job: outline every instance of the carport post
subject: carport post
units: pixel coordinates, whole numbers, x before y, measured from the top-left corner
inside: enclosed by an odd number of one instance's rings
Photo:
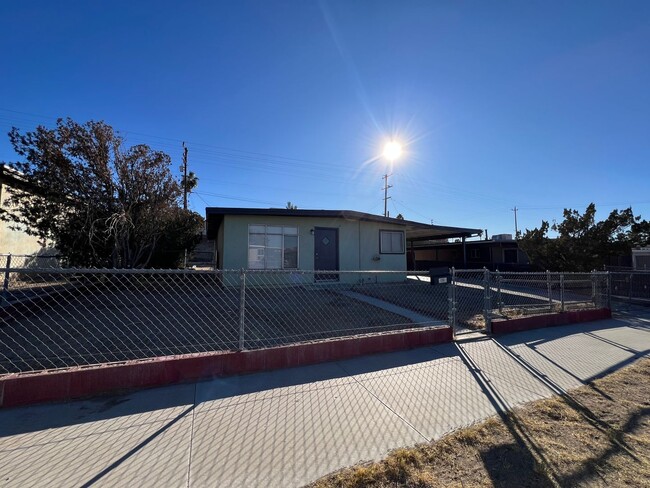
[[[564,273],[560,273],[560,278],[559,276],[560,282],[560,294],[561,308],[561,312],[565,312],[564,288]]]
[[[244,334],[245,305],[245,282],[246,276],[243,267],[240,271],[240,303],[239,326],[239,350],[243,350],[245,345]]]
[[[484,320],[487,334],[491,334],[491,299],[490,294],[491,289],[490,282],[490,271],[486,268],[484,268]]]
[[[467,269],[467,265],[466,248],[466,237],[464,236],[462,236],[462,240],[463,256],[463,268],[466,269]]]

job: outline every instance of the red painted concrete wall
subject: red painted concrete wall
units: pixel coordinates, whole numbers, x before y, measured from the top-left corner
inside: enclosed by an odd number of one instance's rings
[[[573,311],[560,313],[533,316],[514,319],[494,320],[492,323],[492,334],[501,334],[529,330],[539,328],[563,325],[600,320],[611,318],[611,310],[606,308],[601,309]]]
[[[82,368],[71,368],[62,371],[14,374],[0,379],[0,407],[9,407],[55,401],[61,401],[126,390],[167,385],[215,377],[251,373],[345,359],[370,354],[396,351],[452,341],[451,327],[441,327],[433,329],[414,330],[293,345],[257,350],[237,352],[221,352],[164,357],[121,364]]]

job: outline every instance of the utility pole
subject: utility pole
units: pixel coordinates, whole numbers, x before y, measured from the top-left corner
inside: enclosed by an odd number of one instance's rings
[[[393,187],[391,186],[393,185],[388,185],[388,177],[393,175],[385,174],[382,178],[384,181],[384,217],[388,217],[387,204],[387,200],[392,198],[388,196],[388,189]]]
[[[519,239],[518,238],[518,231],[517,216],[517,212],[518,210],[516,206],[512,209],[511,209],[514,213],[515,231],[515,240]]]
[[[187,195],[188,191],[187,172],[187,160],[188,150],[183,141],[182,145],[183,149],[183,164],[182,168],[183,172],[183,200],[184,210],[188,210],[188,202]],[[187,268],[187,259],[188,257],[187,248],[184,248],[183,268]]]
[[[188,207],[187,196],[187,160],[188,150],[183,141],[182,145],[183,149],[183,194],[184,208],[186,211]]]

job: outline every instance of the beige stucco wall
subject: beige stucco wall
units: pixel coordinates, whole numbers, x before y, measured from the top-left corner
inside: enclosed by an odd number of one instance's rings
[[[339,270],[385,270],[406,271],[406,254],[379,254],[379,230],[401,230],[405,228],[399,225],[330,218],[274,216],[256,216],[226,215],[217,237],[217,244],[220,255],[219,262],[221,269],[239,269],[248,267],[248,225],[255,224],[293,226],[298,228],[299,242],[299,271],[314,271],[314,237],[310,231],[315,227],[338,228],[339,240]],[[340,281],[376,281],[404,279],[405,275],[397,274],[391,275],[371,275],[355,274],[345,278],[343,273]]]
[[[0,254],[25,254],[23,255],[35,254],[44,249],[37,237],[29,235],[23,230],[15,230],[9,228],[16,225],[14,224],[0,220]],[[5,203],[7,196],[7,186],[4,184],[0,184],[0,204],[2,208],[6,208]]]

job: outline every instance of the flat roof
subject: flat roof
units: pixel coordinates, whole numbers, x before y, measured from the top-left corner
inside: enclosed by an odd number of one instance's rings
[[[206,207],[206,218],[208,229],[208,238],[215,238],[209,236],[216,236],[216,232],[225,215],[274,216],[291,217],[338,218],[347,220],[377,222],[403,226],[408,240],[419,240],[442,239],[458,237],[469,237],[480,234],[481,230],[468,228],[434,225],[413,221],[381,216],[350,210],[319,210],[268,208],[243,208],[221,207]]]
[[[470,240],[466,241],[466,246],[475,245],[479,245],[483,246],[492,245],[514,245],[518,246],[518,241],[514,240],[488,240],[482,239],[480,240]],[[422,242],[418,242],[415,246],[416,249],[432,248],[441,247],[449,247],[463,245],[459,242],[430,242],[424,241]]]

